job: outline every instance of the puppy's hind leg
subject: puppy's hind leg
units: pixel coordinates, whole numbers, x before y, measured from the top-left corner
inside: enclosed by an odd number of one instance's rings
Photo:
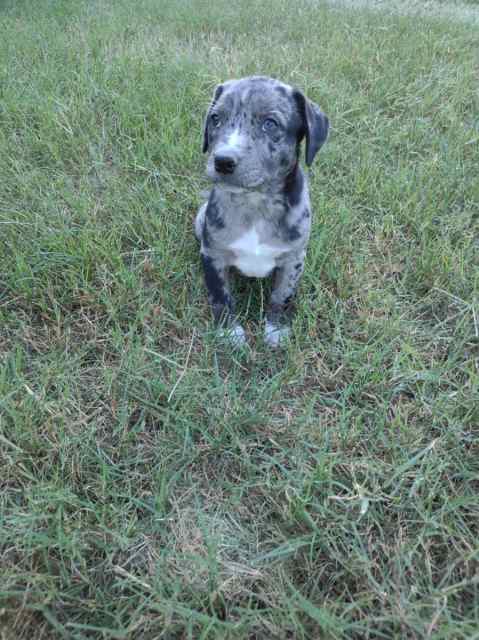
[[[206,201],[199,209],[195,218],[194,225],[194,231],[197,241],[201,243],[205,221],[205,215],[208,203]]]

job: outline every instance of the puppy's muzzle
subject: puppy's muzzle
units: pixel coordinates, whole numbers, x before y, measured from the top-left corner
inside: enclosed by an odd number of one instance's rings
[[[214,159],[214,163],[215,169],[218,173],[225,175],[233,173],[235,169],[237,164],[236,160],[232,157],[227,155],[216,155]]]

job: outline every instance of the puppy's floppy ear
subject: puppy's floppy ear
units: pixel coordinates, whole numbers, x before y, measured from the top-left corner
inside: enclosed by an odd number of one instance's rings
[[[315,156],[321,147],[326,141],[328,135],[329,125],[329,121],[327,117],[316,104],[306,98],[301,91],[295,89],[293,96],[296,102],[298,109],[303,121],[303,129],[302,133],[306,138],[306,146],[305,155],[306,165],[311,166]]]
[[[203,145],[202,150],[204,154],[207,151],[209,146],[208,133],[208,120],[212,109],[220,97],[222,93],[224,88],[222,84],[221,84],[216,87],[212,101],[208,109],[205,120],[203,134]]]

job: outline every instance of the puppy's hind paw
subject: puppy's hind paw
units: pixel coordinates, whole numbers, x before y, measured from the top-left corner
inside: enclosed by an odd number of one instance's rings
[[[291,332],[290,328],[287,326],[280,326],[267,320],[266,322],[264,336],[265,341],[270,347],[275,348],[282,346],[289,340]]]
[[[246,344],[246,334],[242,326],[238,324],[233,325],[235,326],[223,328],[217,331],[218,337],[222,340],[229,343],[232,347],[238,348]]]

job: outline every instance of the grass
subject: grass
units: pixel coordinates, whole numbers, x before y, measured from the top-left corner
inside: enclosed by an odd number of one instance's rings
[[[422,19],[312,2],[207,1],[5,0],[0,15],[0,442],[0,640],[209,638],[306,639],[479,639],[479,268],[479,114],[477,92],[477,30],[463,22],[442,21],[431,15]],[[251,349],[236,354],[215,342],[191,223],[206,181],[200,149],[202,118],[213,88],[219,80],[262,72],[301,86],[328,113],[334,129],[310,176],[315,222],[290,347],[273,353],[261,342],[261,311],[265,292],[258,282],[238,285]]]

